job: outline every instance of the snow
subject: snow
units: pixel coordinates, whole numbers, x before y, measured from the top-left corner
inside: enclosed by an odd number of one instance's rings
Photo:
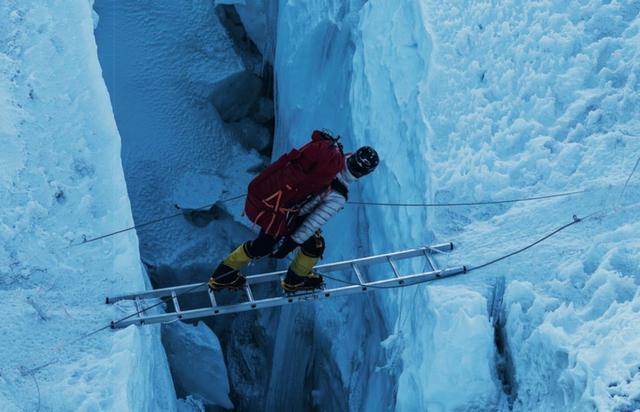
[[[639,384],[637,380],[639,361],[637,354],[638,336],[635,326],[640,306],[637,284],[633,277],[623,274],[637,270],[637,258],[629,255],[638,248],[637,236],[630,237],[624,236],[629,227],[606,235],[595,235],[593,246],[586,251],[587,262],[572,258],[560,272],[557,280],[541,293],[531,282],[514,282],[506,289],[505,304],[509,308],[507,322],[510,350],[524,355],[515,359],[515,368],[521,395],[518,400],[522,406],[536,404],[542,409],[559,405],[577,409],[586,408],[602,410],[633,410],[638,408]],[[588,268],[589,261],[598,261],[594,271]],[[607,246],[607,237],[616,239]]]
[[[209,405],[218,405],[226,409],[233,409],[233,405],[229,399],[229,384],[221,348],[217,336],[202,322],[192,325],[180,322],[163,325],[163,340],[173,371],[173,375],[177,390],[187,393],[193,398],[198,399]]]
[[[483,239],[509,239],[506,234],[529,235],[528,239],[503,243],[508,252],[571,220],[572,213],[583,216],[606,207],[637,203],[638,188],[627,189],[625,198],[619,199],[623,184],[640,152],[637,115],[637,67],[633,61],[639,50],[637,4],[588,2],[584,4],[543,2],[534,6],[516,3],[496,10],[479,4],[464,9],[432,3],[425,4],[426,24],[434,42],[433,64],[422,103],[435,139],[428,161],[432,166],[433,197],[438,200],[440,188],[446,188],[446,195],[456,199],[484,199],[585,188],[593,189],[587,195],[535,204],[514,205],[507,210],[436,212],[433,226],[438,236],[460,233],[460,252],[467,261],[482,262],[499,255],[503,247],[482,248]],[[638,316],[630,308],[637,299],[637,239],[626,234],[636,226],[638,211],[632,208],[613,211],[602,219],[586,221],[537,248],[487,270],[485,274],[507,274],[526,283],[513,282],[506,288],[505,305],[507,345],[515,372],[514,410],[635,409],[638,395],[633,383],[624,385],[634,362],[631,354],[638,338],[616,325]],[[604,335],[610,335],[616,345],[608,345]],[[594,351],[607,354],[608,360],[593,355]],[[608,254],[616,256],[613,268]]]
[[[638,127],[627,107],[611,105],[612,101],[622,101],[633,96],[625,87],[611,87],[606,70],[595,71],[585,61],[587,55],[599,55],[598,39],[587,32],[571,40],[575,45],[570,48],[541,49],[538,45],[544,36],[556,35],[554,26],[542,26],[543,21],[570,21],[570,16],[550,9],[530,10],[504,9],[503,22],[487,7],[475,6],[456,16],[456,8],[427,4],[427,26],[435,45],[457,33],[457,37],[448,48],[434,46],[433,67],[429,74],[427,93],[420,102],[428,115],[429,127],[438,141],[431,147],[428,162],[432,167],[432,185],[436,188],[447,187],[446,194],[434,189],[433,200],[497,198],[523,194],[517,188],[528,187],[532,194],[586,187],[598,188],[586,197],[515,206],[506,211],[461,212],[435,211],[436,234],[456,234],[462,230],[459,252],[469,261],[481,262],[500,254],[496,247],[483,249],[480,237],[494,239],[493,233],[528,234],[541,233],[570,219],[571,212],[583,215],[597,209],[622,188],[609,189],[608,185],[621,183],[632,168],[633,154],[639,153],[637,141],[616,130]],[[551,388],[570,386],[566,391],[582,394],[581,385],[552,378],[569,366],[552,362],[541,367],[532,366],[555,356],[553,348],[543,344],[532,349],[519,345],[517,333],[512,336],[510,302],[507,293],[506,306],[508,343],[515,367],[516,407],[527,411],[533,408],[547,409],[584,408],[591,405],[579,396],[546,397],[539,385]],[[532,279],[532,295],[542,302],[549,298],[539,289],[562,289],[554,280],[565,266],[589,259],[588,245],[598,232],[615,230],[638,214],[630,212],[624,220],[608,221],[601,228],[585,221],[587,233],[574,232],[513,260],[496,267],[489,273],[508,273],[517,278]],[[582,344],[588,337],[576,330],[567,352],[579,357]],[[590,292],[578,289],[563,293],[561,302],[584,301]],[[547,320],[536,320],[533,312],[523,318],[528,327],[546,328]],[[568,87],[564,72],[576,77],[575,67],[582,68],[582,81],[574,81],[572,89]],[[541,110],[536,95],[549,98],[554,110]],[[480,21],[471,35],[461,36],[470,21]],[[623,276],[633,276],[635,269],[630,265],[618,272]],[[470,76],[470,68],[485,69],[486,74],[475,77]],[[608,317],[593,319],[610,331]],[[563,62],[565,67],[547,68],[551,61]],[[625,53],[632,52],[637,41],[626,44]],[[495,51],[507,49],[515,52],[505,56]],[[510,242],[508,250],[526,242]],[[623,237],[613,235],[616,243],[626,242]],[[549,215],[550,207],[565,213]],[[572,32],[561,25],[564,36]],[[619,349],[623,355],[627,350],[626,344]],[[552,311],[552,307],[544,307],[542,313]],[[524,18],[536,15],[532,23]],[[598,116],[588,116],[589,112],[599,112]],[[542,397],[549,403],[540,405]]]
[[[10,1],[0,4],[0,66],[1,142],[3,149],[0,155],[0,232],[2,247],[0,251],[0,296],[3,312],[3,332],[0,338],[1,381],[0,406],[1,410],[175,410],[175,395],[157,327],[112,332],[108,329],[74,342],[80,336],[104,326],[133,309],[128,305],[106,306],[103,301],[106,295],[126,288],[145,289],[145,275],[139,262],[138,244],[135,232],[81,246],[82,236],[93,237],[133,223],[119,154],[120,142],[98,61],[93,33],[94,22],[90,1],[75,2],[62,9],[54,5],[31,1]]]

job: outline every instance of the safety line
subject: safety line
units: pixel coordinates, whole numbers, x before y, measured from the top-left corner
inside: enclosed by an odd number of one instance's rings
[[[545,199],[571,196],[588,192],[588,188],[583,190],[573,191],[539,196],[501,200],[470,202],[442,203],[393,203],[375,202],[353,201],[348,201],[347,204],[362,205],[384,206],[401,207],[447,207],[468,206],[501,204],[521,202],[541,200]]]
[[[620,210],[621,209],[611,210],[607,213],[597,216],[605,210],[601,209],[582,218],[578,218],[575,214],[572,221],[557,228],[535,241],[521,248],[500,257],[479,265],[468,267],[465,273],[469,273],[486,267],[523,252],[552,237],[562,231],[576,224],[593,218],[606,216]],[[353,282],[343,279],[333,277],[321,273],[323,277],[349,285],[365,286],[373,288],[384,289],[393,289],[408,286],[412,286],[432,281],[432,279],[425,279],[414,282],[410,285],[375,286],[364,285],[358,282]],[[634,208],[640,206],[640,203],[622,209]]]
[[[467,273],[492,265],[498,262],[523,252],[536,245],[544,241],[569,227],[584,220],[584,218],[578,218],[575,214],[573,217],[573,221],[562,226],[554,230],[541,238],[530,244],[522,248],[510,253],[480,265],[470,267],[467,269]]]
[[[640,163],[640,158],[639,156],[631,172],[627,178],[624,185],[623,189],[618,199],[618,204],[622,201],[628,185],[630,181],[635,173]]]
[[[481,269],[523,252],[555,235],[571,226],[589,219],[594,218],[604,210],[601,209],[582,218],[578,218],[574,214],[572,222],[562,225],[546,235],[532,243],[515,251],[480,265],[469,267],[466,273]],[[129,315],[79,337],[63,345],[60,345],[56,351],[59,351],[62,347],[74,344],[89,337],[112,327],[113,325],[141,314],[164,303],[168,303],[172,298],[169,296],[160,299],[160,302],[141,309]],[[410,285],[394,285],[386,286],[366,285],[373,289],[394,289],[402,287],[413,286],[432,281],[431,279],[423,279],[415,282]],[[20,370],[25,375],[30,375],[57,362],[58,358],[33,368]],[[360,283],[357,283],[323,274],[321,273],[323,277],[339,282],[350,285],[365,286]],[[204,281],[176,295],[181,296],[205,285],[209,281]],[[236,270],[232,270],[218,276],[217,279],[231,273]],[[300,296],[311,295],[316,292],[311,292],[295,295]],[[603,217],[619,210],[614,210],[602,215]],[[638,207],[639,203],[625,208]]]
[[[522,248],[508,254],[492,260],[483,264],[467,268],[465,274],[491,265],[520,253],[546,240],[571,226],[588,218],[589,217],[581,218],[577,218],[574,214],[574,220],[554,230],[548,234]],[[412,283],[411,285],[372,286],[366,285],[368,287],[380,289],[392,289],[409,286],[413,286],[432,281],[432,279],[423,279]],[[343,279],[337,278],[321,273],[323,277],[345,284],[349,285],[366,286],[358,282],[354,282]]]
[[[539,196],[501,200],[470,202],[444,203],[393,203],[375,202],[353,201],[348,201],[347,204],[355,205],[378,206],[405,207],[448,207],[473,206],[499,204],[504,204],[542,200],[552,198],[572,196],[588,192],[588,189],[552,194]],[[90,239],[85,239],[81,242],[70,246],[77,246],[86,244],[132,230],[141,228],[184,215],[184,211],[146,222]],[[230,198],[221,200],[211,204],[192,209],[193,210],[206,210],[218,203],[224,203],[246,197],[247,193]]]
[[[184,212],[180,212],[175,214],[174,214],[163,217],[150,221],[136,225],[120,230],[93,238],[89,239],[85,239],[80,243],[72,245],[70,246],[79,246],[122,233],[135,229],[137,229],[157,223],[184,215]],[[208,205],[202,206],[192,210],[203,210],[211,208],[214,205],[218,203],[223,203],[235,200],[242,198],[246,196],[246,194],[242,194],[231,198],[220,200]]]
[[[38,399],[37,404],[37,408],[36,412],[39,412],[41,409],[41,393],[39,384],[35,375],[33,373],[31,376],[34,382],[37,392]]]

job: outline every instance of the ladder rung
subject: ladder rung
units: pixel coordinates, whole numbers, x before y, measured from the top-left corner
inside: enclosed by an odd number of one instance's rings
[[[389,257],[387,257],[387,260],[391,267],[396,278],[399,278],[400,276],[398,269],[395,262]]]
[[[217,304],[213,290],[209,289],[208,288],[208,293],[211,303],[211,304],[214,309],[217,305]]]
[[[254,309],[256,306],[254,302],[255,302],[255,300],[252,291],[249,285],[250,284],[245,284],[245,290],[250,303],[254,303],[252,306]]]
[[[366,290],[366,286],[364,286],[364,285],[366,282],[363,275],[358,267],[355,263],[352,263],[351,266],[355,273],[357,277],[360,284],[363,285],[363,291],[364,290]]]
[[[136,297],[134,301],[135,303],[136,310],[138,317],[141,317],[142,307],[141,299],[138,297]]]
[[[432,270],[434,270],[434,271],[439,269],[437,264],[433,258],[427,250],[424,250],[424,254],[426,258],[428,263]]]
[[[179,319],[183,318],[182,317],[180,314],[181,311],[177,296],[176,292],[172,290],[171,294],[172,300],[174,305],[175,311],[178,316]]]

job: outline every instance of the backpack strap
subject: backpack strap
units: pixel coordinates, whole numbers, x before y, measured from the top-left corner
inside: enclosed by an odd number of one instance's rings
[[[322,130],[314,130],[312,134],[312,141],[320,141],[324,140],[329,141],[333,144],[331,146],[337,147],[342,154],[344,154],[343,149],[343,145],[339,141],[341,136],[333,137],[328,131]]]
[[[343,196],[347,201],[348,199],[348,187],[337,178],[336,178],[332,181],[331,185],[331,189],[336,192]]]

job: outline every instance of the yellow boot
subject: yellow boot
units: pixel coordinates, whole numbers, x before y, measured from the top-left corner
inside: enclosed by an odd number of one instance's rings
[[[208,283],[210,288],[217,291],[225,288],[236,289],[243,287],[246,282],[245,278],[238,270],[243,267],[251,261],[251,259],[246,250],[246,244],[242,244],[229,254],[216,269],[213,274]]]
[[[323,288],[323,279],[321,275],[312,272],[312,269],[320,258],[306,255],[303,250],[299,250],[288,270],[285,279],[281,281],[281,287],[287,292],[294,292],[304,290],[311,290]]]

